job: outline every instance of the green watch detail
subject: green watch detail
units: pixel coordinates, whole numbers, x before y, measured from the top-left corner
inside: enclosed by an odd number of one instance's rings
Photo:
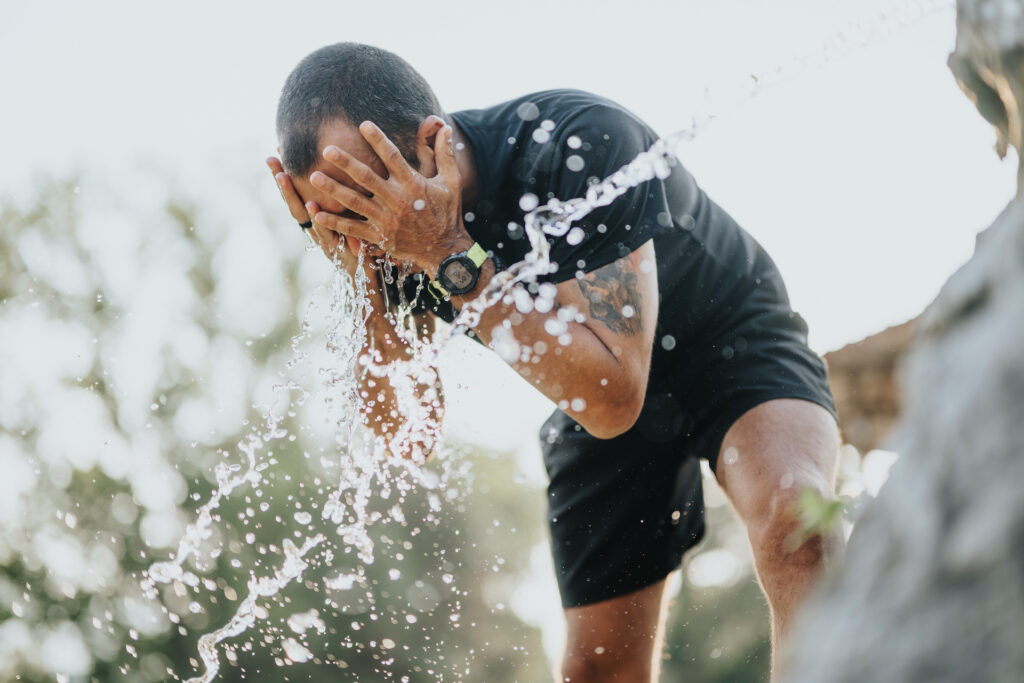
[[[471,248],[466,251],[451,255],[445,258],[439,266],[437,279],[431,281],[431,286],[436,293],[446,299],[454,295],[464,294],[472,290],[478,282],[481,268],[488,257],[486,252],[478,243],[474,243]]]

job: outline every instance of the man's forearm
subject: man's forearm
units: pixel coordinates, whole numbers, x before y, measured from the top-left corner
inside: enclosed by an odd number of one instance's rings
[[[367,336],[361,357],[364,368],[358,373],[360,386],[360,408],[365,424],[393,450],[404,456],[415,455],[414,450],[420,447],[427,455],[440,434],[440,426],[443,415],[443,393],[439,379],[429,386],[414,381],[406,388],[412,395],[404,396],[405,404],[400,399],[388,370],[395,362],[406,362],[412,359],[412,347],[398,332],[385,314],[385,301],[378,288],[369,293],[372,311],[367,321]],[[413,324],[417,336],[427,334],[422,320],[413,319]]]
[[[625,431],[635,422],[646,386],[646,373],[640,383],[629,374],[637,371],[624,363],[622,349],[605,341],[592,327],[581,309],[586,308],[582,301],[567,302],[556,299],[550,311],[521,313],[515,306],[500,301],[484,311],[475,330],[480,339],[493,348],[508,344],[499,352],[517,372],[577,421],[590,433],[601,438],[609,438]],[[481,294],[495,274],[494,264],[489,259],[482,268],[480,280],[474,290],[460,297],[453,297],[453,303],[460,309]],[[510,338],[504,339],[499,329],[507,330]],[[510,346],[512,338],[517,346]]]

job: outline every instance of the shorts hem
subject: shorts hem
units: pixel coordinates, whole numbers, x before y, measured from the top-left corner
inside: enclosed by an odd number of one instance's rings
[[[834,404],[830,397],[825,397],[816,393],[800,391],[786,391],[772,390],[745,395],[730,402],[723,410],[713,425],[707,432],[702,444],[696,451],[696,455],[707,460],[712,472],[717,473],[717,461],[722,442],[729,429],[748,411],[768,401],[779,399],[796,399],[808,401],[825,408],[838,424],[838,418]]]
[[[687,553],[703,541],[705,534],[705,528],[702,524],[694,542],[671,556],[667,562],[657,565],[659,568],[648,572],[631,582],[619,584],[613,589],[591,596],[578,597],[572,600],[567,599],[563,593],[561,600],[563,609],[584,607],[620,597],[639,591],[667,578],[674,571],[680,568]]]

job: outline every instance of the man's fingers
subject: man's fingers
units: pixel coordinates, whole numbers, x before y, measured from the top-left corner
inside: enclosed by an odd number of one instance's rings
[[[359,185],[374,195],[378,195],[387,192],[387,182],[371,168],[337,146],[330,145],[323,150],[323,157],[329,162],[340,169]]]
[[[319,210],[313,217],[314,225],[322,226],[338,234],[352,237],[378,245],[381,241],[380,234],[369,222],[341,217],[335,214]]]
[[[391,140],[373,122],[365,121],[359,125],[360,132],[384,163],[390,174],[401,180],[406,180],[413,176],[413,170]]]
[[[310,201],[304,206],[307,213],[307,220],[312,221],[313,225],[307,232],[330,259],[340,258],[344,254],[346,245],[344,236],[338,234],[318,223],[315,219],[316,214],[321,212],[318,203]]]
[[[309,220],[308,213],[305,208],[302,201],[294,187],[289,176],[285,172],[280,172],[275,175],[275,179],[292,216],[299,224],[303,223]]]
[[[367,218],[373,219],[379,217],[379,207],[372,199],[336,181],[325,174],[318,171],[310,175],[310,182],[316,187],[340,203],[348,209]]]
[[[457,183],[461,180],[457,166],[452,138],[453,128],[447,124],[435,137],[435,157],[439,173],[447,184]]]
[[[292,217],[300,224],[306,222],[309,218],[302,201],[294,187],[288,175],[283,170],[283,166],[278,158],[271,156],[266,159],[266,164],[273,174],[280,193],[287,206]]]

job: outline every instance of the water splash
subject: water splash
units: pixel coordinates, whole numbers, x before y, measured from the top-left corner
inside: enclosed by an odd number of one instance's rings
[[[199,654],[205,669],[204,673],[200,676],[187,679],[185,683],[210,683],[216,676],[220,668],[217,644],[227,638],[239,635],[256,623],[257,600],[277,594],[285,585],[298,578],[309,565],[304,558],[309,551],[318,546],[326,540],[324,536],[319,534],[307,539],[298,549],[288,538],[283,541],[285,560],[273,576],[251,577],[248,583],[248,593],[228,623],[211,633],[203,635],[199,641]]]

